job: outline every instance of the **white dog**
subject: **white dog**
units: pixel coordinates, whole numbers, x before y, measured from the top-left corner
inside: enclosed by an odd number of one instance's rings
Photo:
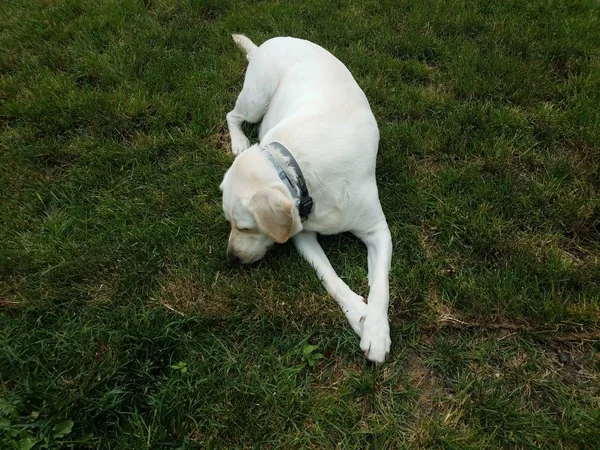
[[[345,66],[331,54],[319,46],[307,41],[288,37],[272,38],[258,47],[244,35],[233,35],[234,42],[246,52],[249,62],[243,87],[234,108],[227,116],[233,152],[236,156],[221,185],[224,213],[231,226],[227,254],[230,262],[252,263],[263,257],[273,242],[282,243],[291,239],[299,252],[313,266],[329,294],[337,301],[353,329],[361,338],[360,346],[368,359],[383,363],[390,349],[388,314],[389,294],[389,274],[392,250],[391,236],[379,201],[375,173],[379,136],[378,128],[366,97]],[[368,249],[368,274],[370,290],[367,305],[363,297],[354,293],[336,274],[317,240],[317,234],[335,234],[348,231],[364,241]],[[251,145],[241,129],[242,122],[257,123],[262,120],[258,144]]]

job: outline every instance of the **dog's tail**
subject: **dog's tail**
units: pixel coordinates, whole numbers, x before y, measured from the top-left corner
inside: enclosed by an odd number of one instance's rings
[[[234,41],[246,54],[247,59],[250,60],[253,54],[258,48],[250,39],[243,35],[239,34],[233,34],[232,37]]]

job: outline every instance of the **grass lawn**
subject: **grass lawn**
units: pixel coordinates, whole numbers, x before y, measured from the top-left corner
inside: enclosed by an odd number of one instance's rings
[[[600,4],[596,1],[258,1],[208,0],[40,1],[0,1],[0,448],[152,449],[167,448],[597,448],[600,438]],[[247,61],[229,36],[233,32],[244,33],[257,43],[278,35],[302,36],[325,47],[346,64],[368,96],[382,133],[377,170],[380,194],[394,240],[391,288],[392,355],[381,367],[366,363],[355,336],[309,266],[287,244],[273,249],[256,267],[229,267],[224,256],[229,228],[221,209],[219,183],[231,160],[225,117],[241,88]],[[323,238],[323,244],[337,272],[359,293],[366,293],[366,251],[357,239],[344,235]]]

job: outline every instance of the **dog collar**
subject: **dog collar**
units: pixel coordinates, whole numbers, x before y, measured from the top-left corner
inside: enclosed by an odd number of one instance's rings
[[[273,142],[260,149],[265,154],[276,170],[280,179],[282,180],[294,198],[297,202],[297,208],[302,221],[306,221],[312,210],[313,205],[313,201],[309,194],[305,179],[301,170],[296,160],[286,147],[277,142]],[[288,158],[288,163],[290,167],[296,174],[296,184],[292,183],[285,171],[270,151],[278,151],[283,156]]]

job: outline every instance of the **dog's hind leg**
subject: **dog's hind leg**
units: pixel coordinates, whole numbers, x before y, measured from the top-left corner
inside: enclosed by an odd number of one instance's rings
[[[250,142],[244,133],[241,127],[243,122],[258,123],[263,117],[266,112],[274,91],[274,87],[272,81],[264,70],[258,67],[259,63],[253,60],[249,65],[245,78],[243,88],[238,97],[234,109],[228,113],[226,117],[231,139],[232,147],[232,151],[236,156],[245,150],[250,147]]]
[[[304,231],[298,234],[292,238],[295,246],[300,254],[312,265],[327,291],[336,301],[344,313],[353,330],[360,336],[362,329],[361,319],[363,318],[366,308],[363,297],[356,294],[339,278],[335,272],[317,239],[316,233]]]

